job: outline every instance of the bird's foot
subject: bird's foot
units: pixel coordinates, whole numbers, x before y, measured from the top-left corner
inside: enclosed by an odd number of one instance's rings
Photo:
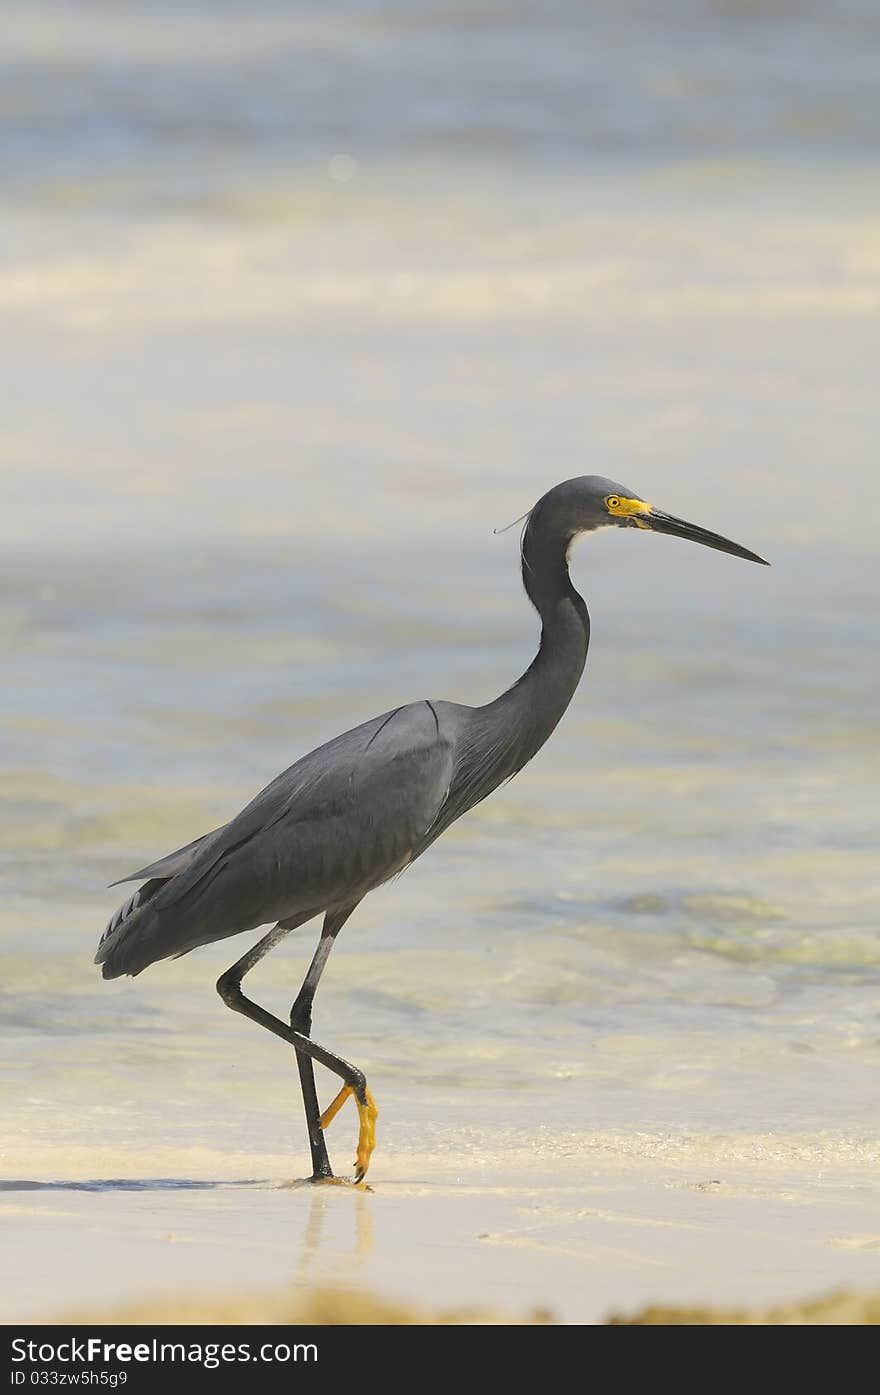
[[[335,1117],[349,1097],[354,1094],[353,1086],[345,1085],[320,1116],[320,1123],[322,1130],[326,1129]]]
[[[295,1179],[278,1183],[279,1189],[300,1189],[317,1186],[323,1186],[347,1188],[365,1192],[372,1192],[372,1188],[365,1182],[343,1177],[314,1175],[309,1177]]]
[[[363,1101],[356,1098],[359,1117],[359,1134],[355,1168],[355,1181],[360,1184],[364,1181],[376,1143],[376,1123],[379,1111],[369,1088],[365,1084]]]
[[[379,1112],[369,1087],[364,1084],[361,1099],[360,1092],[350,1085],[345,1085],[320,1117],[321,1128],[325,1130],[350,1096],[355,1098],[359,1116],[359,1134],[357,1152],[355,1163],[355,1183],[362,1183],[366,1175],[376,1143],[376,1122]]]
[[[357,1189],[363,1191],[371,1191],[371,1188],[364,1182],[360,1180],[334,1176],[328,1177],[318,1176],[314,1176],[308,1180],[310,1184],[316,1186],[325,1186],[351,1188]]]

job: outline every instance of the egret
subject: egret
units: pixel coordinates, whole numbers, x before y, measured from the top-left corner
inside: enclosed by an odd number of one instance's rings
[[[153,963],[264,925],[274,926],[218,980],[217,989],[227,1005],[275,1034],[295,1050],[308,1130],[313,1182],[333,1179],[323,1131],[348,1098],[354,1097],[360,1119],[354,1181],[363,1182],[375,1143],[377,1108],[363,1072],[311,1038],[313,997],[337,935],[365,895],[413,863],[450,825],[522,769],[545,743],[569,705],[585,666],[591,626],[586,604],[572,585],[567,564],[571,544],[579,535],[610,526],[669,534],[763,565],[765,559],[723,537],[658,510],[627,487],[596,475],[564,481],[546,493],[526,515],[520,545],[523,586],[541,621],[540,649],[524,674],[498,698],[477,708],[428,698],[394,708],[320,746],[279,775],[231,821],[119,881],[143,883],[110,919],[95,955],[106,979],[138,974]],[[241,986],[244,976],[290,932],[318,915],[324,915],[319,941],[287,1023],[246,997]],[[319,1108],[314,1071],[316,1061],[340,1078],[343,1087],[323,1114]]]

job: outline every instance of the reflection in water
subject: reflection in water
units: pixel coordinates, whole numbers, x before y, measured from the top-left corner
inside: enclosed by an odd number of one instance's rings
[[[325,1184],[315,1185],[309,1182],[310,1199],[296,1266],[296,1282],[306,1285],[314,1283],[315,1272],[342,1280],[351,1277],[350,1267],[353,1260],[355,1269],[371,1255],[374,1242],[374,1219],[369,1188],[344,1185],[344,1195],[339,1196],[343,1188]],[[353,1231],[345,1219],[353,1209]]]

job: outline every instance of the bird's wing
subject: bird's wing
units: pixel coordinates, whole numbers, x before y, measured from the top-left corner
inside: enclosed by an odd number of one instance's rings
[[[408,864],[442,805],[453,774],[453,744],[431,705],[423,701],[386,713],[316,749],[275,779],[231,822],[202,839],[185,865],[152,893],[137,915],[120,919],[98,949],[107,974],[137,972],[151,962],[271,921],[300,921],[330,906],[355,901]]]
[[[192,893],[220,868],[278,883],[289,873],[300,898],[310,886],[319,895],[380,876],[384,869],[410,850],[441,805],[451,779],[452,753],[428,704],[415,703],[387,713],[317,748],[275,779],[238,816],[206,839],[194,858],[173,881],[174,897]]]
[[[455,732],[455,759],[452,777],[446,795],[414,854],[418,857],[452,824],[516,774],[534,754],[535,746],[529,739],[529,733],[493,718],[490,708],[467,708],[455,704],[441,703],[437,705],[442,722],[449,722]]]
[[[200,846],[209,838],[222,831],[222,827],[194,840],[183,847],[167,855],[139,870],[118,879],[110,884],[111,887],[129,882],[140,881],[150,878],[168,879],[180,873],[192,862]]]

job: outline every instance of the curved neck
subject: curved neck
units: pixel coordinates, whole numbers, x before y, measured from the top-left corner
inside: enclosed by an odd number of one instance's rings
[[[539,650],[532,664],[519,681],[536,687],[546,701],[552,696],[561,704],[558,721],[572,697],[584,669],[590,637],[590,622],[586,604],[571,583],[568,565],[568,553],[574,533],[534,513],[525,528],[521,547],[523,584],[529,598],[541,617],[542,629]]]
[[[540,647],[534,661],[515,684],[485,710],[507,715],[511,730],[517,732],[511,754],[514,771],[520,769],[546,741],[567,708],[583,672],[589,643],[590,623],[586,605],[571,583],[566,556],[574,533],[545,517],[539,506],[530,517],[522,537],[522,573],[525,590],[542,619]]]

